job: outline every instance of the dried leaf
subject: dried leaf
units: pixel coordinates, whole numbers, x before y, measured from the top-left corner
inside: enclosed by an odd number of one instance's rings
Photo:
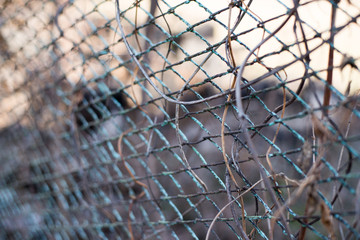
[[[320,206],[321,212],[321,221],[323,225],[324,225],[327,230],[329,234],[329,238],[331,239],[335,239],[334,227],[330,210],[327,205],[323,202],[322,201]]]

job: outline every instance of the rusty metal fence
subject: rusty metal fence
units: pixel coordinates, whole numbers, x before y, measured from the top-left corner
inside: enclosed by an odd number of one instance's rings
[[[207,1],[203,0],[58,0],[38,1],[0,0],[0,231],[1,239],[360,239],[360,119],[359,106],[360,70],[360,2],[356,0],[238,0]]]

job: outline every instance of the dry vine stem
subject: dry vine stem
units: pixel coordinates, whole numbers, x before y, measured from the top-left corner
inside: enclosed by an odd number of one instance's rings
[[[265,155],[266,157],[267,162],[270,168],[272,174],[274,175],[274,171],[270,160],[269,157],[270,151],[271,153],[272,145],[271,145],[270,145]],[[283,89],[283,107],[281,117],[282,119],[284,116],[286,105],[286,94],[284,86]],[[275,144],[275,142],[277,138],[281,125],[280,121],[279,123],[272,141],[272,144]],[[275,182],[275,179],[274,180]]]
[[[175,124],[176,126],[176,134],[180,149],[180,150],[182,154],[183,160],[187,169],[188,169],[195,178],[201,185],[205,190],[207,193],[208,189],[208,188],[205,183],[201,179],[192,169],[188,161],[184,150],[182,144],[182,142],[180,134],[179,119],[179,106],[177,103],[176,108]],[[180,93],[178,96],[179,99],[180,95]]]
[[[210,234],[211,231],[214,226],[214,225],[216,221],[222,213],[223,212],[233,203],[250,191],[260,183],[264,181],[264,179],[261,179],[259,180],[246,190],[230,202],[225,205],[217,214],[212,221],[210,225],[206,235],[205,240],[209,240]],[[278,176],[283,177],[283,173],[275,175]],[[271,176],[267,176],[267,178],[273,177]]]
[[[120,161],[122,161],[124,166],[126,170],[129,174],[131,178],[135,183],[136,184],[146,189],[148,189],[148,187],[143,183],[137,180],[136,178],[131,171],[126,165],[122,152],[122,148],[121,148],[123,136],[133,130],[131,128],[124,132],[123,132],[118,140],[118,152],[120,156]],[[130,196],[132,200],[128,211],[128,227],[130,234],[130,239],[133,240],[134,240],[134,236],[133,233],[130,219],[130,215],[132,208],[133,204],[136,200],[140,199],[145,195],[145,191],[143,190],[139,195],[134,197]]]
[[[329,45],[330,45],[328,61],[327,74],[327,82],[328,86],[325,86],[324,93],[323,107],[328,107],[330,103],[331,92],[330,87],[332,86],[333,74],[333,69],[334,65],[333,64],[334,52],[334,48],[335,28],[336,13],[337,7],[337,3],[341,1],[339,0],[334,0],[329,2],[332,4],[331,13],[330,34]],[[327,114],[328,110],[329,109],[324,109],[324,111],[323,116]]]
[[[221,125],[221,135],[222,153],[225,164],[229,174],[232,180],[238,189],[240,187],[235,178],[230,167],[226,154],[225,137],[224,133],[225,131],[225,121],[229,106],[230,105],[225,105],[225,107],[222,118]],[[229,6],[228,28],[227,42],[228,50],[230,54],[230,58],[231,60],[232,66],[236,66],[235,58],[233,54],[231,40],[231,32],[230,23],[232,10],[233,6],[233,1]],[[241,235],[244,239],[248,239],[248,238],[244,229],[245,229],[245,217],[243,201],[241,198],[242,206],[242,227],[240,224],[236,224],[240,230]],[[234,88],[236,80],[234,76],[231,86],[231,90],[232,89]],[[231,98],[231,94],[229,94],[227,99],[227,103]],[[233,215],[234,219],[236,218],[235,214],[234,216]],[[234,201],[230,201],[231,204]],[[235,24],[234,31],[236,26]]]
[[[227,105],[226,105],[223,113],[221,125],[221,136],[222,152],[224,161],[227,169],[232,180],[236,186],[236,187],[240,188],[233,174],[228,161],[226,154],[225,138],[224,134],[225,126],[225,121],[229,106]],[[227,43],[229,54],[230,52],[230,59],[233,66],[236,66],[236,64],[232,49],[231,38],[230,34],[231,34],[230,22],[232,9],[233,5],[232,1],[230,5],[229,3],[229,7],[228,28]],[[234,78],[230,88],[232,89],[234,88],[236,79]],[[231,98],[231,94],[229,94],[227,98],[228,102]]]
[[[213,227],[216,221],[224,210],[228,207],[234,202],[236,201],[241,197],[250,191],[257,185],[263,181],[263,179],[261,179],[259,180],[249,188],[245,191],[230,202],[225,205],[217,214],[212,221],[207,232],[205,240],[208,240],[210,235],[211,230]]]
[[[241,89],[240,85],[242,81],[242,76],[247,62],[251,55],[261,46],[283,28],[283,26],[287,23],[297,10],[298,6],[299,6],[299,2],[294,0],[294,5],[293,9],[289,12],[288,17],[281,23],[279,27],[263,40],[252,49],[248,54],[240,67],[236,80],[236,91],[235,89],[236,97],[236,103],[238,111],[238,118],[242,121],[241,126],[243,128],[246,139],[251,153],[253,157],[259,168],[260,173],[264,181],[266,187],[269,191],[271,197],[274,202],[277,209],[280,209],[281,207],[276,197],[272,191],[271,192],[272,187],[267,175],[264,170],[260,161],[257,156],[256,149],[253,143],[245,125],[246,125],[246,116],[243,110],[241,99]],[[291,239],[291,235],[292,236],[287,222],[285,217],[281,211],[281,220],[283,223],[286,232]]]
[[[233,28],[230,27],[231,15],[232,9],[234,5],[234,2],[231,2],[229,5],[228,29],[227,40],[226,38],[227,44],[227,49],[230,54],[230,58],[232,66],[234,69],[236,65],[237,66],[233,52],[232,48],[231,39],[231,34],[233,33],[240,22],[242,18],[240,14],[238,18],[238,19]],[[225,133],[224,135],[225,129],[225,122],[229,106],[230,105],[225,105],[224,111],[221,124],[221,139],[222,147],[223,151],[222,152],[225,164],[234,183],[238,188],[240,188],[231,170],[226,154]],[[244,2],[245,1],[241,1],[245,6],[246,10],[252,13],[253,14],[261,20],[261,18],[257,16],[254,12],[252,12],[249,8]],[[230,89],[234,89],[236,81],[236,77],[234,77],[233,81],[232,81]],[[232,95],[233,94],[229,93],[227,98],[227,102],[229,102],[231,98]],[[264,33],[265,35],[265,31],[264,29]],[[260,50],[260,46],[259,49],[257,50]]]
[[[230,27],[231,21],[231,15],[234,4],[233,0],[229,5],[229,9],[228,24],[227,29],[228,29],[226,45],[230,60],[233,68],[237,66],[232,48],[231,38],[231,34],[233,33],[240,22],[242,18],[241,11],[239,14],[238,19],[233,28]],[[240,187],[235,178],[233,174],[226,154],[225,133],[225,122],[229,107],[229,105],[225,105],[221,123],[221,135],[222,153],[225,164],[228,172],[232,180],[238,189]],[[244,202],[241,197],[242,213],[242,227],[239,223],[237,225],[240,230],[241,235],[244,239],[248,239],[245,228],[246,227],[245,220]],[[261,18],[251,11],[247,5],[242,0],[241,3],[245,5],[246,10],[251,12],[261,20]],[[235,86],[236,80],[236,76],[235,75],[232,82],[230,87],[232,90]],[[228,103],[231,99],[232,94],[229,94],[227,98]],[[234,219],[237,217],[233,214]],[[265,29],[263,33],[265,35]]]

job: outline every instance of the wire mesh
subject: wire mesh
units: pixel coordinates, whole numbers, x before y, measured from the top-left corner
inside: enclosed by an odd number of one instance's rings
[[[359,218],[360,214],[359,121],[359,29],[360,3],[356,1],[319,1],[279,0],[253,1],[153,0],[149,1],[65,0],[39,1],[0,0],[0,85],[0,141],[2,148],[0,152],[0,239],[360,239]]]

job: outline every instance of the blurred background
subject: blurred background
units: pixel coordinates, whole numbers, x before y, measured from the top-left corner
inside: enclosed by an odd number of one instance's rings
[[[360,239],[359,215],[360,207],[360,146],[359,117],[360,1],[344,1],[250,0],[243,1],[167,0],[63,0],[41,1],[0,0],[0,165],[0,239]],[[236,80],[239,88],[235,91]]]

